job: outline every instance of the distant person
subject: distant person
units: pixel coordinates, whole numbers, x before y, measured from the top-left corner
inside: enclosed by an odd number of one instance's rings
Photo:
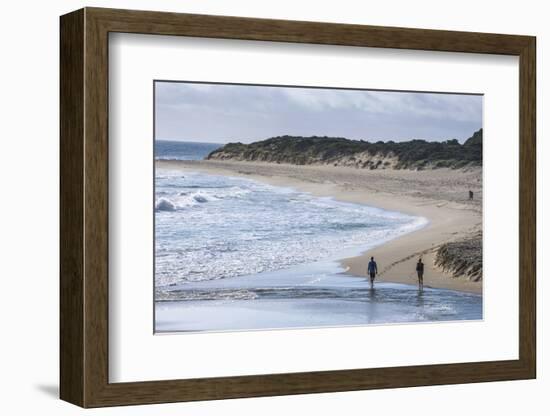
[[[416,265],[416,270],[418,278],[419,289],[422,290],[423,288],[423,281],[424,267],[424,263],[423,263],[421,258],[419,258],[418,262]]]
[[[367,271],[370,278],[370,283],[372,288],[373,286],[376,274],[378,273],[377,267],[377,263],[375,262],[373,257],[372,256],[368,264]]]
[[[474,194],[472,190],[469,190],[469,200],[473,200]]]

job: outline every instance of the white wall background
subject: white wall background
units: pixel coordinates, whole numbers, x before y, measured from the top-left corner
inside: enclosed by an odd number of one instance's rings
[[[59,85],[58,16],[84,6],[94,6],[304,20],[537,35],[538,39],[538,213],[538,271],[539,351],[538,380],[346,393],[297,396],[91,410],[88,414],[192,415],[233,414],[245,415],[314,412],[318,415],[379,413],[415,415],[516,414],[546,415],[550,404],[547,396],[550,385],[550,361],[546,359],[544,348],[548,343],[549,330],[542,331],[549,313],[543,303],[550,300],[549,286],[543,280],[549,261],[543,258],[543,247],[550,237],[550,229],[540,214],[549,208],[548,192],[543,193],[543,185],[550,171],[541,165],[550,160],[550,146],[544,143],[545,102],[550,101],[550,91],[546,74],[550,69],[547,59],[550,55],[550,30],[545,2],[532,0],[514,1],[479,1],[463,0],[459,2],[388,0],[383,2],[274,0],[269,1],[233,0],[224,2],[213,0],[153,1],[149,0],[89,1],[54,0],[47,2],[4,2],[0,18],[1,41],[0,87],[0,158],[2,201],[0,205],[0,321],[1,325],[0,360],[0,409],[3,414],[44,414],[67,415],[84,412],[78,408],[58,400],[58,89]]]

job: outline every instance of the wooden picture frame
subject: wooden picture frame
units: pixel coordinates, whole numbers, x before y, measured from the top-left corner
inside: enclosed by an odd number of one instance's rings
[[[92,8],[86,8],[62,16],[60,21],[61,41],[60,141],[61,232],[60,253],[60,394],[62,399],[83,407],[92,407],[329,392],[536,378],[536,258],[536,142],[535,37],[523,36],[276,20]],[[348,370],[124,383],[110,383],[108,377],[108,222],[108,35],[112,32],[304,43],[472,53],[512,55],[519,57],[520,181],[519,359],[515,360]]]

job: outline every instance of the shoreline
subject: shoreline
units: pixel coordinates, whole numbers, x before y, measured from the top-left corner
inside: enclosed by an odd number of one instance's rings
[[[331,197],[339,201],[356,203],[427,218],[429,222],[426,226],[384,243],[357,256],[341,259],[340,263],[344,266],[346,275],[366,278],[366,264],[373,255],[379,266],[378,281],[417,285],[415,265],[419,255],[425,264],[424,286],[429,287],[481,294],[483,282],[473,282],[465,278],[456,278],[434,265],[435,249],[441,244],[468,235],[481,228],[481,201],[470,202],[460,200],[463,183],[456,184],[457,194],[447,192],[442,199],[434,199],[432,193],[441,198],[440,193],[434,191],[436,183],[427,171],[372,171],[349,168],[313,165],[301,166],[257,162],[199,161],[155,161],[156,166],[163,168],[245,177],[276,186],[289,187],[321,197]],[[464,182],[475,182],[476,172],[466,173],[459,171],[442,170],[437,174],[446,180],[453,181],[460,175],[464,176]]]

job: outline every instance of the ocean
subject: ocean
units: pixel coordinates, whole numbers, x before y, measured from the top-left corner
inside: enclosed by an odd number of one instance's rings
[[[277,187],[245,178],[157,168],[155,174],[155,270],[156,332],[196,331],[214,331],[365,324],[474,319],[481,319],[481,296],[427,288],[420,295],[414,286],[377,282],[375,291],[371,291],[365,279],[347,276],[338,260],[358,254],[392,239],[425,226],[427,219],[358,204],[347,203],[298,191],[291,188]],[[220,145],[216,144],[156,141],[154,156],[158,159],[201,160]]]
[[[162,140],[156,140],[154,150],[156,159],[167,160],[202,160],[211,152],[217,149],[221,146],[220,144],[212,143],[186,142]]]

